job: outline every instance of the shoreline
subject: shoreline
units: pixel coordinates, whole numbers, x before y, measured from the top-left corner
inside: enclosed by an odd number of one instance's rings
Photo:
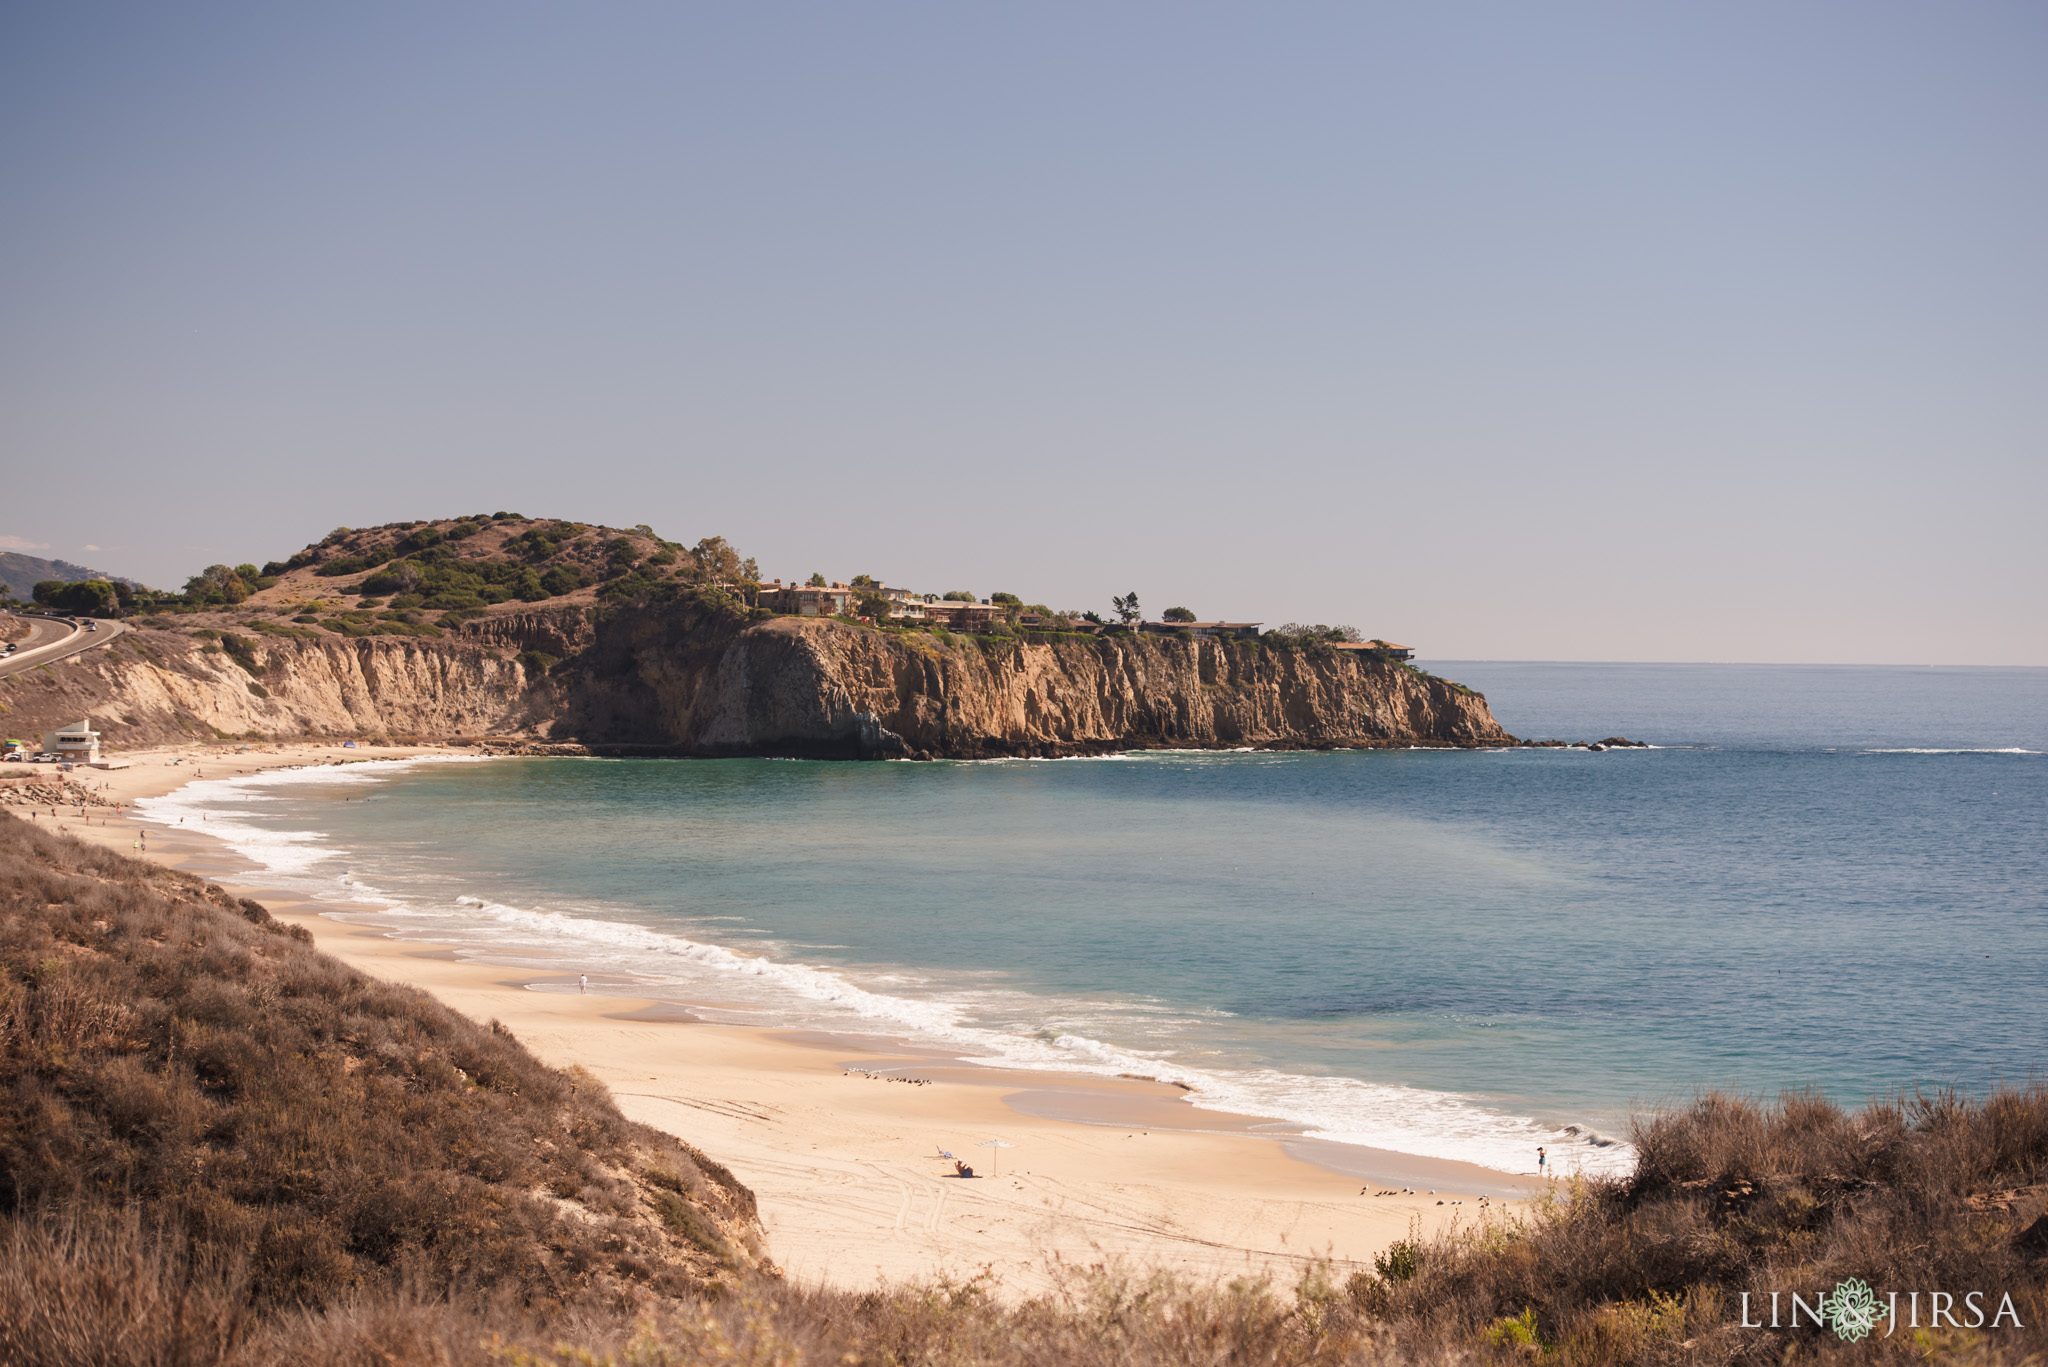
[[[264,886],[264,873],[201,831],[140,821],[124,806],[121,816],[94,807],[88,824],[57,818],[73,834],[136,855],[140,829],[151,831],[150,859],[208,877],[312,932],[318,947],[365,973],[416,987],[478,1021],[498,1020],[549,1065],[583,1068],[607,1085],[627,1116],[675,1133],[730,1168],[757,1193],[774,1258],[794,1277],[843,1287],[990,1269],[1008,1294],[1043,1291],[1066,1266],[1121,1260],[1205,1279],[1252,1274],[1291,1284],[1312,1263],[1327,1258],[1340,1275],[1366,1268],[1390,1242],[1506,1210],[1540,1181],[1471,1165],[1307,1138],[1295,1125],[1186,1106],[1180,1087],[1154,1081],[979,1066],[954,1054],[893,1037],[705,1023],[683,1004],[625,991],[577,992],[574,974],[477,963],[449,946],[401,937],[362,907],[322,904]],[[123,770],[73,772],[112,802],[166,794],[196,778],[238,777],[282,767],[476,753],[465,747],[260,744],[137,751]],[[953,1178],[940,1150],[958,1155],[982,1174],[970,1183]],[[1386,1188],[1413,1188],[1414,1195],[1372,1195]],[[977,1147],[1000,1136],[1011,1151]]]

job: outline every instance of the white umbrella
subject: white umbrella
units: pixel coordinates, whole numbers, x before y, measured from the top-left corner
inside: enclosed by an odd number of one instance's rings
[[[977,1143],[976,1147],[987,1147],[997,1150],[1017,1147],[999,1138]],[[992,1176],[999,1172],[999,1152],[992,1155]]]

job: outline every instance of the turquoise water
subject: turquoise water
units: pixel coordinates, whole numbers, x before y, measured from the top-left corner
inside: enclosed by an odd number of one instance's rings
[[[1434,667],[1486,691],[1510,731],[1571,739],[1623,734],[1661,746],[1649,751],[1173,753],[1074,761],[863,765],[777,761],[519,760],[369,766],[197,785],[157,806],[167,818],[197,810],[280,879],[355,898],[419,935],[700,1005],[713,1018],[873,1029],[944,1042],[992,1062],[1178,1077],[1197,1086],[1197,1104],[1279,1117],[1343,1140],[1526,1170],[1538,1142],[1593,1168],[1626,1161],[1626,1147],[1601,1145],[1633,1108],[1678,1099],[1701,1087],[1818,1086],[1849,1102],[1901,1085],[1991,1085],[2041,1068],[2048,1026],[2048,671],[1461,664]]]

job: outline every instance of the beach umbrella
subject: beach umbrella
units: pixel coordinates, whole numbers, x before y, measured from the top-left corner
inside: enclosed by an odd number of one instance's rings
[[[978,1142],[977,1147],[987,1147],[999,1151],[1006,1148],[1013,1148],[1017,1146],[1000,1139],[990,1139],[992,1140]],[[999,1152],[992,1154],[991,1171],[992,1176],[999,1172]]]

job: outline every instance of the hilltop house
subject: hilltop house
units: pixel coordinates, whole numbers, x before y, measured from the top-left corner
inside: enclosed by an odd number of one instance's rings
[[[968,602],[927,599],[923,605],[923,615],[926,620],[953,630],[970,631],[990,625],[1002,614],[1002,610],[995,606]]]
[[[760,586],[757,596],[758,605],[773,612],[804,616],[833,616],[846,614],[857,595],[846,583],[836,583],[822,587],[792,583],[785,585],[778,579]]]
[[[1144,632],[1163,634],[1187,633],[1194,636],[1251,639],[1258,637],[1260,622],[1185,622],[1147,621],[1139,624],[1139,629]]]

